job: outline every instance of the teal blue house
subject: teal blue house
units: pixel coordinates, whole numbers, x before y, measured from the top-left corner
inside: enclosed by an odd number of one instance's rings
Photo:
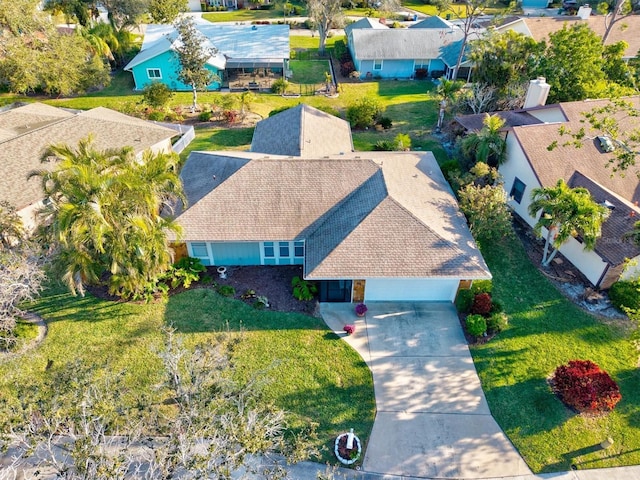
[[[365,18],[346,27],[347,45],[352,56],[355,68],[359,73],[361,79],[379,78],[383,79],[388,78],[406,79],[424,76],[433,78],[450,77],[457,62],[464,36],[462,30],[454,24],[438,17],[430,17],[408,28],[390,28],[375,19]],[[467,63],[463,63],[458,78],[467,77],[469,69]],[[471,38],[476,38],[475,31]]]
[[[203,39],[202,47],[214,52],[209,59],[206,66],[219,79],[208,85],[207,90],[218,90],[221,86],[222,82],[240,73],[259,72],[263,75],[277,76],[283,74],[285,62],[289,59],[289,25],[218,25],[207,22],[195,24]],[[141,90],[151,82],[162,82],[173,90],[188,91],[192,89],[177,78],[180,66],[176,50],[179,40],[175,28],[170,25],[148,25],[141,50],[123,69],[132,73],[136,90]]]

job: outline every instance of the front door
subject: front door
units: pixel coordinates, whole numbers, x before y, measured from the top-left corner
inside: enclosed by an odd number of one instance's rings
[[[330,280],[328,281],[320,281],[319,302],[351,302],[352,282],[351,280]]]

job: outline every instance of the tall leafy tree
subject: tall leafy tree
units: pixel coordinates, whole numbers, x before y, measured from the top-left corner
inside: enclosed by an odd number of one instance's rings
[[[126,28],[138,25],[140,19],[149,9],[149,0],[100,0],[107,11],[109,20],[115,29],[119,31]]]
[[[485,246],[494,242],[499,242],[502,238],[513,235],[512,218],[511,213],[506,201],[506,193],[502,185],[478,185],[470,184],[457,191],[460,199],[460,207],[467,218],[474,237],[480,246]]]
[[[506,159],[506,141],[501,130],[504,126],[505,122],[502,118],[497,115],[490,115],[486,114],[483,120],[483,128],[478,132],[471,133],[464,138],[461,143],[461,147],[463,152],[467,157],[475,159],[476,162],[483,162],[493,167],[501,165]]]
[[[47,230],[60,249],[56,262],[62,273],[62,278],[73,293],[83,293],[85,284],[98,283],[103,273],[110,272],[109,287],[111,293],[127,298],[138,298],[153,291],[160,276],[171,262],[165,233],[170,230],[179,233],[180,229],[171,218],[162,216],[160,212],[179,198],[184,200],[181,184],[177,174],[177,160],[175,155],[144,153],[142,160],[138,160],[130,147],[101,151],[94,149],[91,138],[79,142],[76,148],[65,145],[51,146],[45,157],[55,157],[59,162],[54,170],[44,170],[31,174],[40,177],[45,195],[50,200],[40,213],[47,221]]]
[[[38,11],[28,2],[18,0],[16,8],[8,6],[13,2],[0,2],[0,29],[2,36],[0,43],[0,81],[10,92],[25,93],[38,91],[54,95],[65,95],[108,84],[110,79],[108,69],[100,57],[94,53],[86,40],[79,35],[61,34],[44,14]]]
[[[487,9],[494,5],[488,0],[469,0],[465,1],[462,7],[450,0],[433,0],[440,12],[444,12],[451,15],[458,20],[463,33],[463,37],[452,75],[452,79],[457,79],[459,70],[473,32],[480,17],[486,13]]]
[[[602,44],[604,45],[615,25],[622,20],[633,13],[632,5],[630,0],[611,0],[607,1],[598,2],[597,8],[598,12],[603,15],[605,27],[605,32],[602,38]],[[621,29],[625,27],[620,24]]]
[[[77,0],[47,0],[44,5],[45,9],[53,12],[54,13],[61,13],[65,16],[67,23],[78,23],[82,26],[85,27],[89,25],[91,21],[91,12],[93,5],[93,1]]]
[[[176,47],[180,68],[178,75],[179,80],[185,84],[191,86],[193,98],[192,105],[192,111],[197,111],[197,93],[198,89],[204,89],[212,82],[220,78],[207,67],[207,61],[216,53],[215,49],[205,47],[205,37],[196,29],[193,19],[190,17],[185,17],[176,22],[175,26],[178,32],[180,42]]]
[[[443,123],[444,117],[449,105],[455,101],[458,93],[461,89],[464,83],[452,80],[441,79],[436,91],[440,99],[440,106],[437,127],[441,128]]]
[[[473,76],[474,81],[496,88],[499,94],[503,94],[512,87],[523,84],[534,78],[538,72],[540,62],[544,54],[545,46],[544,42],[537,42],[530,37],[512,30],[502,33],[490,33],[485,37],[471,43],[469,56],[474,65]]]
[[[149,7],[149,13],[153,22],[167,24],[172,23],[176,20],[180,13],[188,11],[188,4],[187,0],[150,0]]]
[[[547,230],[542,261],[542,266],[548,266],[557,253],[559,248],[571,237],[580,236],[586,250],[593,250],[597,239],[601,233],[601,226],[609,214],[609,210],[593,200],[588,190],[584,188],[570,188],[561,178],[554,187],[536,188],[532,190],[532,201],[528,208],[531,216],[541,215],[534,227],[534,231],[540,236],[543,227]],[[554,249],[549,254],[550,246]]]
[[[549,102],[565,102],[586,99],[589,95],[590,89],[606,79],[603,69],[603,48],[600,37],[586,24],[577,23],[570,27],[565,26],[560,30],[549,35],[550,42],[542,61],[541,72],[551,87],[549,98]]]
[[[330,28],[338,26],[342,24],[344,17],[341,8],[342,0],[307,0],[308,15],[315,24],[319,34],[319,54],[324,56],[325,52],[326,41]]]

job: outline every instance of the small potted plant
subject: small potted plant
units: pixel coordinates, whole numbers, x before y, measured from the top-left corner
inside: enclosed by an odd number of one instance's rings
[[[364,316],[365,314],[368,310],[367,306],[363,303],[361,303],[356,305],[355,310],[356,315],[360,317]]]
[[[351,465],[360,459],[362,451],[362,446],[359,438],[353,433],[353,429],[350,429],[350,432],[341,434],[336,438],[334,445],[334,454],[341,463],[345,465]]]
[[[351,324],[346,324],[343,329],[346,333],[348,335],[350,335],[354,333],[356,328],[355,325]]]

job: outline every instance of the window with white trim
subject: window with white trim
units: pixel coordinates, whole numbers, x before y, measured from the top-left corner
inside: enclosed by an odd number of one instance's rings
[[[510,197],[519,204],[521,203],[526,187],[526,185],[519,179],[515,176],[514,182],[512,188],[510,192]]]
[[[263,245],[263,254],[265,258],[274,258],[275,256],[274,242],[264,242]]]
[[[282,258],[286,258],[290,257],[290,253],[289,242],[279,242],[279,257]]]
[[[382,65],[383,61],[381,60],[374,60],[373,63],[373,70],[382,70]]]
[[[428,59],[416,59],[415,62],[415,69],[427,69],[428,71],[430,59]]]
[[[161,71],[160,69],[154,68],[150,68],[148,69],[147,70],[147,75],[149,79],[160,79],[162,78]]]
[[[199,243],[192,242],[191,245],[190,243],[193,257],[198,258],[208,258],[209,256],[206,243],[204,242],[197,242]]]

